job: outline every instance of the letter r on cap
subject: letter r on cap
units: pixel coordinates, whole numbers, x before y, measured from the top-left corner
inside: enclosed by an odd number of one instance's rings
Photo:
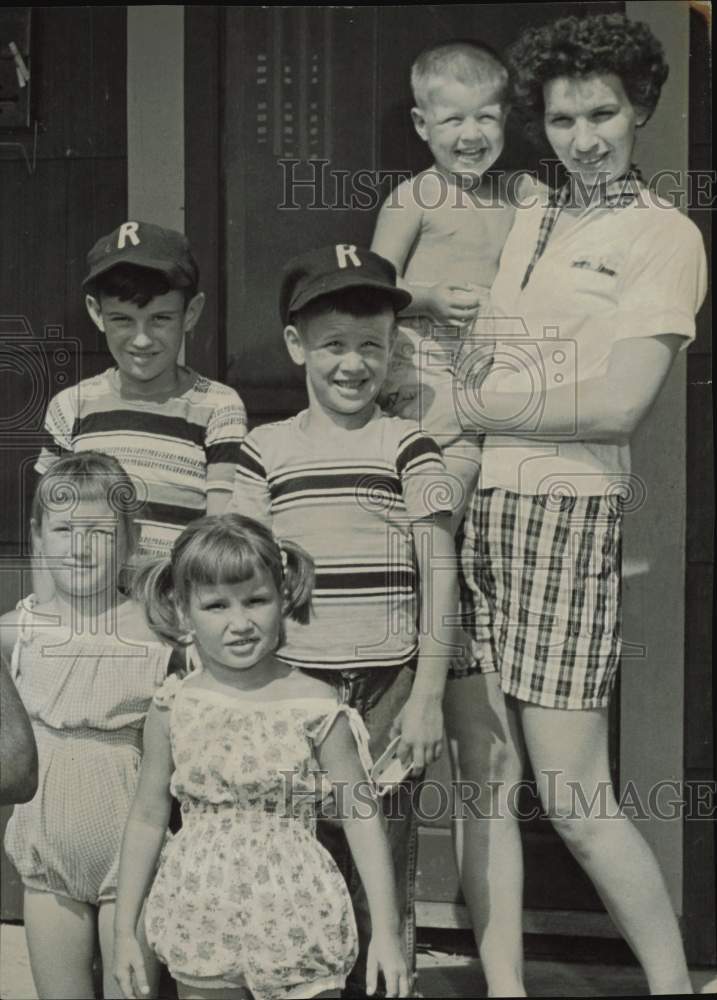
[[[344,245],[336,245],[335,249],[339,268],[346,268],[349,259],[354,266],[358,267],[362,266],[356,252],[357,249],[355,245]]]
[[[121,225],[119,231],[117,245],[117,249],[124,249],[128,238],[134,247],[140,245],[140,240],[137,234],[139,226],[138,222],[126,222]]]

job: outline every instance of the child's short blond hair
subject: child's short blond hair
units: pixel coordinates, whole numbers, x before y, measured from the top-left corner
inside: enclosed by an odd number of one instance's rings
[[[484,83],[488,81],[494,81],[498,92],[498,100],[503,104],[507,93],[509,77],[508,69],[499,54],[487,44],[469,39],[457,39],[443,42],[424,49],[413,62],[411,72],[411,85],[416,105],[423,109],[427,102],[429,84],[431,80],[446,78],[466,84]]]

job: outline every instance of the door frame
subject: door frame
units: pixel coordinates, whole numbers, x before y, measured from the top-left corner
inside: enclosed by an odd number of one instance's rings
[[[226,342],[223,257],[223,161],[222,122],[223,111],[224,13],[221,5],[185,6],[185,191],[186,229],[198,256],[208,300],[200,330],[188,345],[188,362],[210,377],[221,380],[226,374]],[[708,544],[709,587],[696,588],[691,580],[696,563],[705,568],[704,547],[698,559],[688,557],[685,569],[686,599],[683,641],[685,684],[683,696],[681,675],[676,686],[685,714],[677,749],[680,780],[715,780],[714,760],[708,767],[705,747],[714,749],[713,716],[705,708],[705,693],[711,686],[711,660],[705,655],[712,642],[711,591],[712,550]],[[701,822],[685,819],[672,852],[678,851],[679,874],[677,908],[681,915],[689,961],[701,964],[713,964],[717,956],[714,887],[706,886],[705,873],[714,870],[715,830]],[[711,480],[703,462],[711,463],[711,450],[699,447],[701,464],[686,462],[686,516],[693,537],[711,538],[714,507],[704,501],[704,483]],[[649,779],[640,766],[640,745],[649,738],[653,720],[634,710],[634,694],[623,691],[623,720],[619,739],[628,764],[621,767],[623,782],[635,767],[638,781]],[[688,358],[688,428],[709,426],[709,398],[692,390],[708,364],[709,347],[690,354]],[[526,930],[537,933],[579,933],[580,922],[561,912],[551,923],[537,914],[526,917]],[[625,4],[628,14],[643,21],[664,20],[665,5],[653,0]],[[435,925],[465,926],[465,913],[437,913],[434,904],[426,904],[425,918]],[[695,45],[692,33],[690,37],[691,66],[695,73],[695,59],[702,60],[698,70],[705,79],[707,52],[704,44]],[[587,914],[583,933],[598,937],[609,932],[595,921],[596,914]],[[697,764],[691,763],[689,748],[697,748]],[[670,760],[661,762],[663,773],[669,773]],[[675,13],[684,6],[674,0]],[[690,443],[688,455],[691,459],[695,447]]]

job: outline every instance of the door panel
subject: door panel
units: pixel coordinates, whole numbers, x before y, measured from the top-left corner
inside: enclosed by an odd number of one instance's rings
[[[277,305],[281,266],[294,254],[332,242],[370,242],[374,216],[330,207],[337,203],[336,172],[373,162],[375,74],[360,71],[373,60],[377,12],[345,9],[232,7],[226,10],[227,77],[225,127],[227,288],[226,292],[228,380],[237,386],[254,420],[293,413],[305,403],[302,375],[290,362],[283,343]],[[358,62],[360,67],[346,79],[345,70]]]

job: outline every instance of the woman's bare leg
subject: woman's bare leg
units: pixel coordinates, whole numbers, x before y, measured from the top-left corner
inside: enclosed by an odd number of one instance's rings
[[[520,713],[525,741],[545,810],[568,847],[591,879],[613,920],[624,936],[642,965],[652,994],[683,994],[692,992],[678,925],[662,876],[652,851],[629,819],[620,812],[612,790],[608,752],[608,709],[573,711],[552,709],[521,703]]]

